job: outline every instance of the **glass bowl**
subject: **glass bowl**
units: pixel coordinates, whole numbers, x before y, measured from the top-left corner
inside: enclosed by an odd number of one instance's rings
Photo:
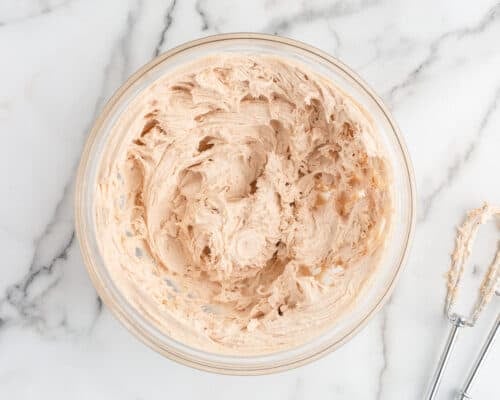
[[[189,42],[160,55],[131,76],[112,97],[96,120],[85,145],[77,175],[75,207],[76,230],[85,264],[98,294],[115,315],[130,331],[151,348],[169,358],[189,366],[220,373],[246,375],[255,375],[281,371],[302,365],[320,357],[342,345],[364,326],[369,319],[379,310],[388,298],[407,257],[415,223],[415,186],[411,161],[396,124],[379,97],[349,68],[331,56],[313,47],[291,39],[261,34],[237,33],[217,35]],[[249,53],[270,54],[301,63],[310,69],[327,78],[353,98],[371,115],[375,128],[380,133],[381,141],[393,170],[393,225],[385,252],[374,278],[350,310],[338,319],[334,325],[313,340],[288,350],[257,356],[242,356],[224,355],[207,352],[188,346],[167,336],[127,301],[113,281],[101,257],[96,237],[93,203],[100,160],[112,127],[117,119],[133,98],[146,87],[165,74],[190,61],[216,53]]]

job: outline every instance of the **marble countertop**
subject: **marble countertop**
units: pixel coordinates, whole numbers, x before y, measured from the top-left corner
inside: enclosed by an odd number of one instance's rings
[[[455,229],[468,209],[481,205],[485,199],[500,205],[500,4],[497,0],[463,1],[317,0],[313,1],[151,0],[29,0],[0,2],[0,179],[3,183],[0,204],[0,248],[4,259],[0,268],[0,398],[10,399],[145,399],[160,398],[255,399],[421,399],[449,328],[442,311],[445,290],[444,279],[454,241]],[[157,54],[185,41],[211,34],[234,31],[268,32],[298,39],[330,52],[355,69],[387,102],[401,128],[415,166],[418,194],[418,220],[412,253],[391,300],[359,334],[339,350],[310,365],[276,375],[257,377],[227,377],[196,371],[167,360],[140,343],[119,324],[97,297],[85,270],[74,233],[73,195],[75,171],[90,125],[108,97],[135,70]],[[500,306],[496,298],[475,328],[463,332],[438,398],[452,399],[473,360]],[[499,399],[500,342],[498,342],[474,386],[474,399]],[[479,276],[494,253],[499,233],[491,223],[482,230],[471,260],[471,272]]]

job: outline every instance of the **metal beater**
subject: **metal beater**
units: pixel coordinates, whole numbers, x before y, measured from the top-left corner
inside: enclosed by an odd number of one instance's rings
[[[456,249],[452,257],[452,265],[448,278],[448,292],[446,300],[445,313],[452,326],[437,367],[432,379],[427,398],[429,400],[434,400],[438,390],[444,370],[447,365],[449,358],[457,339],[460,327],[473,327],[483,309],[493,296],[498,285],[500,276],[500,248],[497,252],[495,259],[488,269],[480,288],[475,306],[468,317],[453,311],[456,298],[459,291],[465,263],[471,251],[471,245],[477,233],[479,226],[494,216],[500,216],[500,209],[486,204],[482,207],[471,211],[459,231]],[[462,399],[470,398],[467,391],[472,383],[479,367],[489,348],[498,329],[498,322],[493,328],[485,345],[464,387]]]
[[[470,392],[470,390],[479,370],[489,351],[498,331],[500,327],[500,312],[497,316],[496,320],[491,329],[486,340],[477,357],[469,374],[457,399],[460,400],[472,399]],[[500,291],[496,291],[496,295],[500,297]]]

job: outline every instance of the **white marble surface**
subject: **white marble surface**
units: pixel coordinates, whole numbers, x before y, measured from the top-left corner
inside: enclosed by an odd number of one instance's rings
[[[500,205],[500,3],[489,0],[476,1],[318,0],[314,1],[150,0],[1,0],[0,5],[0,178],[3,183],[0,201],[0,248],[3,258],[0,269],[0,399],[150,399],[154,398],[265,399],[421,399],[448,329],[442,314],[445,274],[456,228],[465,210],[479,205],[484,199]],[[340,350],[308,366],[280,374],[260,377],[226,377],[196,371],[169,361],[151,351],[129,334],[100,302],[86,274],[74,235],[72,201],[75,170],[89,127],[105,101],[127,76],[155,55],[185,41],[210,34],[232,31],[255,31],[275,33],[305,41],[335,55],[358,71],[387,101],[401,127],[414,162],[418,188],[418,221],[412,254],[391,301],[364,330]],[[488,309],[477,328],[465,332],[453,358],[439,398],[452,399],[500,305],[498,299]],[[474,388],[475,399],[499,399],[500,345],[499,341]],[[498,233],[491,223],[481,235],[472,259],[479,273],[494,250]]]

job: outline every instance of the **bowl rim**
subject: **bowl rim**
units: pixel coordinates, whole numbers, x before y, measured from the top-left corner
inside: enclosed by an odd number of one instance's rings
[[[382,100],[360,76],[338,59],[315,47],[294,39],[269,34],[246,32],[238,32],[212,35],[186,42],[158,55],[135,72],[116,90],[106,103],[93,123],[82,152],[76,176],[74,208],[75,218],[75,230],[86,269],[99,296],[115,317],[137,338],[153,350],[172,360],[184,365],[205,371],[229,375],[259,375],[279,372],[299,367],[322,357],[343,345],[357,334],[387,302],[404,267],[411,249],[416,221],[416,192],[414,171],[410,156],[399,129],[394,119]],[[106,289],[96,270],[85,227],[84,208],[81,203],[84,196],[83,186],[90,159],[90,155],[104,123],[115,105],[129,89],[134,84],[149,71],[169,58],[184,51],[207,44],[235,40],[254,40],[295,47],[322,59],[340,70],[356,82],[377,105],[386,118],[393,132],[403,159],[409,186],[409,223],[404,242],[404,248],[390,281],[376,303],[372,306],[364,317],[357,321],[341,338],[326,344],[315,352],[277,365],[255,367],[227,365],[217,365],[194,359],[171,348],[160,346],[148,332],[133,321],[124,309]]]

